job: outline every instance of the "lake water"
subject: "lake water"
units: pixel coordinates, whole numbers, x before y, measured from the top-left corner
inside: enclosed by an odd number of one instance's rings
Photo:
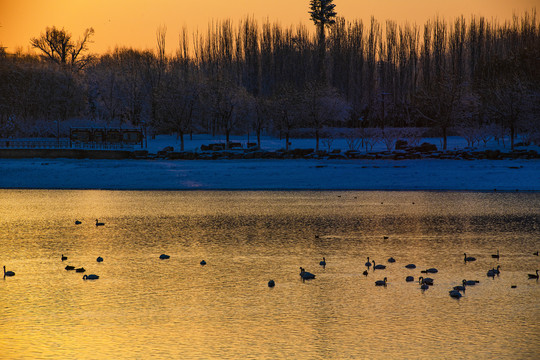
[[[455,358],[518,359],[537,358],[540,353],[540,284],[526,275],[540,268],[540,257],[532,255],[540,249],[540,193],[399,192],[210,192],[0,190],[0,263],[17,274],[0,280],[0,359],[268,359]],[[480,280],[478,284],[468,287],[461,299],[450,298],[448,291],[464,279]],[[407,275],[433,277],[434,285],[423,292],[418,282],[405,282]],[[65,270],[65,265],[81,266],[100,279],[83,281],[83,274]],[[363,274],[367,256],[388,268]],[[299,275],[300,265],[317,277],[304,283]],[[500,264],[501,275],[489,279],[485,272]],[[423,274],[419,271],[433,266],[440,271],[435,274]],[[375,286],[375,280],[389,279],[386,287]],[[463,253],[478,259],[465,264]],[[403,268],[409,262],[418,265],[414,271]],[[277,283],[273,289],[266,286],[271,278]],[[95,219],[105,222],[105,226],[95,227]],[[170,255],[169,260],[159,260],[162,253]],[[490,257],[500,250],[500,260]],[[326,268],[318,263],[325,256]],[[386,262],[391,255],[397,262]]]

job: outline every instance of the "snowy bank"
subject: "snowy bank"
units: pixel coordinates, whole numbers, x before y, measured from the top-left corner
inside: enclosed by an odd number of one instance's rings
[[[495,160],[455,160],[433,159],[407,160],[366,160],[362,159],[336,160],[299,159],[267,160],[260,159],[254,160],[137,160],[41,159],[32,158],[28,159],[0,159],[0,188],[11,189],[89,189],[140,190],[425,190],[492,191],[496,189],[502,191],[540,191],[540,160],[517,159]],[[156,153],[168,145],[178,149],[179,141],[173,136],[160,136],[155,139],[148,139],[148,152]],[[218,137],[199,135],[190,140],[186,139],[185,150],[196,151],[201,145],[225,140]],[[276,150],[283,147],[283,141],[270,137],[263,137],[261,146],[265,150]],[[314,148],[314,139],[291,139],[292,148]],[[460,137],[450,137],[449,150],[466,149],[466,142]],[[491,149],[509,152],[500,143],[493,141],[479,150]],[[336,139],[332,149],[348,150],[344,139]],[[440,147],[440,139],[422,139]],[[384,145],[377,144],[372,151],[385,151]],[[246,141],[240,137],[233,137],[234,141]],[[536,145],[525,150],[540,150]]]

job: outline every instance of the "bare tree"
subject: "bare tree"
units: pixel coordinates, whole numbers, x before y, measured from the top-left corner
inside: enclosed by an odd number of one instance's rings
[[[157,106],[157,125],[161,131],[172,132],[176,132],[180,141],[181,147],[181,151],[184,151],[185,140],[183,136],[192,130],[193,118],[198,106],[198,88],[196,84],[180,76],[183,70],[180,63],[173,63],[168,71],[164,73],[162,80],[161,86],[159,87],[156,106]]]
[[[457,110],[462,98],[463,90],[455,79],[451,76],[445,76],[441,81],[436,83],[428,89],[424,88],[417,93],[416,100],[416,110],[421,117],[429,121],[431,125],[438,127],[441,131],[443,139],[443,150],[447,149],[448,130],[454,125],[459,113]]]
[[[272,111],[271,104],[271,100],[268,98],[260,97],[255,100],[256,112],[256,116],[253,117],[254,120],[252,122],[254,128],[257,136],[257,145],[259,149],[261,146],[261,135],[262,131],[269,123],[271,119]]]
[[[526,88],[520,79],[516,76],[506,79],[502,79],[493,84],[488,91],[489,95],[488,98],[489,110],[494,117],[500,120],[504,127],[509,129],[510,133],[511,149],[514,149],[514,143],[516,135],[516,128],[524,113],[526,92]]]
[[[290,139],[291,131],[299,125],[299,119],[301,111],[301,96],[298,90],[290,84],[282,84],[272,99],[271,106],[272,112],[274,115],[274,126],[279,130],[280,138],[281,139],[283,134],[285,138],[285,149],[289,150]]]
[[[59,29],[54,26],[46,28],[45,32],[38,37],[30,39],[32,47],[41,50],[46,58],[58,64],[68,65],[77,70],[84,68],[93,57],[84,53],[88,51],[88,45],[91,41],[91,38],[94,33],[94,29],[90,28],[86,29],[82,37],[76,41],[72,40],[72,34],[63,29]]]
[[[304,89],[303,98],[303,105],[302,103],[305,124],[314,130],[316,142],[316,150],[319,151],[319,142],[321,133],[321,129],[325,126],[334,124],[343,121],[347,112],[348,106],[337,91],[333,88],[320,83],[308,83]]]

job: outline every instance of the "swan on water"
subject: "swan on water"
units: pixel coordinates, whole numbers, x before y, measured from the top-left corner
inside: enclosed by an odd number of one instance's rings
[[[319,262],[319,265],[324,266],[322,267],[326,266],[326,264],[325,257],[323,257],[323,260]]]
[[[170,257],[171,256],[164,254],[162,254],[158,257],[163,260],[165,259],[169,259]]]
[[[450,296],[454,298],[458,298],[462,297],[462,295],[459,291],[455,290],[450,290],[449,293]]]
[[[536,274],[528,274],[529,279],[539,279],[539,273],[538,275],[539,270],[536,270]]]
[[[473,286],[477,284],[479,282],[475,280],[467,280],[463,279],[462,282],[463,286]]]
[[[455,285],[453,289],[459,291],[465,291],[466,288],[464,287],[466,286],[460,285],[456,286]]]
[[[468,257],[466,253],[464,253],[464,262],[469,262],[476,261],[476,258],[474,257]]]
[[[374,260],[372,261],[374,269],[385,269],[386,267],[385,265],[381,265],[381,264],[376,265],[375,261]]]
[[[65,267],[65,270],[73,270],[76,268],[74,266],[68,265]]]
[[[200,265],[202,266],[206,265],[206,261],[205,260],[201,260]]]
[[[91,275],[85,275],[83,276],[83,280],[94,280],[99,279],[99,276],[94,274],[89,274]]]
[[[369,268],[371,265],[371,263],[368,256],[367,259],[367,263],[366,261],[365,266]]]
[[[367,276],[368,274],[368,270],[365,270],[363,273],[364,276]]]
[[[500,255],[499,256],[499,251],[497,248],[497,254],[492,254],[491,257],[494,258],[499,259]]]
[[[103,262],[103,258],[100,256],[98,256],[96,260],[98,262]]]
[[[76,220],[75,223],[76,225],[80,225],[82,222],[78,220]]]
[[[494,268],[490,269],[489,271],[488,269],[487,276],[490,277],[495,277],[495,275],[499,275],[500,273],[500,264],[496,269]]]
[[[390,263],[394,263],[396,260],[392,257],[390,257],[387,261]]]
[[[407,276],[405,280],[408,282],[410,282],[414,281],[414,277],[412,276]]]
[[[104,226],[105,224],[105,223],[97,221],[99,220],[97,218],[96,220],[96,226]]]
[[[67,257],[62,254],[61,257],[61,261],[63,261],[67,260]]]
[[[76,268],[75,271],[81,273],[81,272],[85,272],[86,270],[82,267],[80,268]]]
[[[421,284],[425,284],[430,286],[433,285],[434,280],[431,278],[427,278],[419,277],[419,283]]]
[[[409,265],[405,265],[405,268],[411,269],[415,269],[416,267],[416,265],[414,264],[407,264]]]
[[[4,273],[4,277],[9,276],[15,276],[15,273],[12,271],[6,271],[6,267],[4,265],[3,267]]]
[[[273,287],[275,286],[275,282],[274,280],[270,280],[268,283],[268,287]]]
[[[386,286],[387,282],[387,278],[386,277],[382,280],[379,280],[375,281],[375,286]]]
[[[315,275],[309,272],[306,272],[304,268],[300,267],[300,275],[303,280],[312,279],[316,278],[315,277]]]

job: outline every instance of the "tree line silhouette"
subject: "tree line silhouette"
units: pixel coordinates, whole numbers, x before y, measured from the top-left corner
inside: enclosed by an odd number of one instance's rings
[[[390,134],[393,128],[427,128],[432,135],[441,136],[446,149],[446,136],[457,134],[478,141],[478,134],[490,134],[494,137],[510,136],[512,148],[517,134],[530,141],[540,143],[540,28],[534,9],[503,23],[481,17],[459,17],[451,21],[436,17],[421,26],[388,20],[382,23],[373,18],[366,24],[359,20],[351,21],[338,17],[322,26],[317,24],[315,34],[305,25],[287,26],[246,17],[236,24],[229,20],[212,21],[205,31],[188,32],[186,28],[180,30],[178,48],[174,56],[165,53],[166,27],[159,27],[156,32],[156,47],[154,51],[120,47],[102,55],[92,55],[87,51],[94,29],[88,29],[80,40],[75,41],[67,30],[51,27],[30,43],[41,51],[41,56],[22,53],[0,53],[0,137],[43,136],[55,134],[53,122],[62,124],[63,133],[75,119],[85,119],[89,124],[143,126],[155,133],[177,133],[183,143],[184,135],[202,132],[225,135],[228,142],[231,134],[254,134],[259,138],[265,132],[283,136],[288,147],[288,137],[303,135],[319,138],[329,136],[329,128],[341,128],[342,133],[357,134],[363,129],[377,128]]]

